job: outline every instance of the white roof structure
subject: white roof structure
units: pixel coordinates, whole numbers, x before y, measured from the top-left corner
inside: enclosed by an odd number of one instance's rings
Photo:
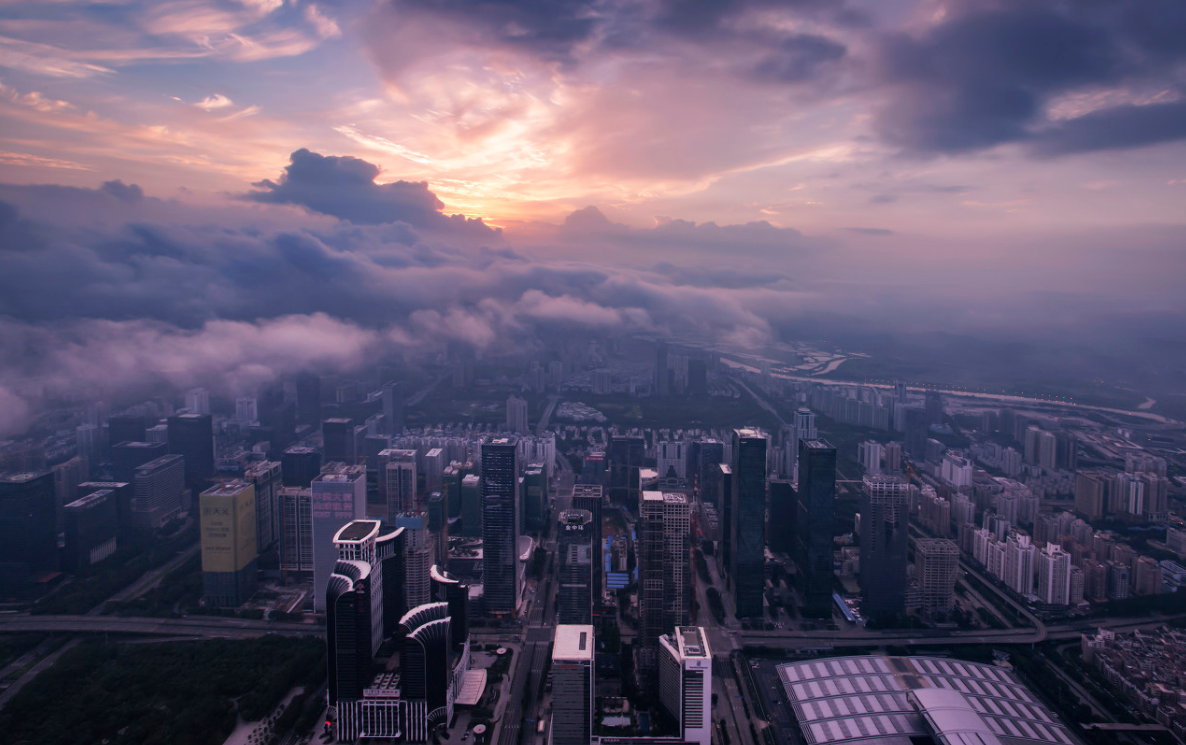
[[[592,661],[594,652],[594,630],[592,625],[562,624],[555,627],[555,635],[553,651],[553,660],[574,661]]]
[[[454,706],[469,707],[476,706],[480,700],[486,686],[487,678],[487,669],[470,669],[465,671],[463,682],[459,691],[455,696]]]
[[[779,674],[807,745],[873,742],[883,745],[909,745],[911,737],[929,735],[944,745],[1075,745],[1078,741],[1024,684],[1003,668],[948,658],[856,656],[823,659],[779,665]]]

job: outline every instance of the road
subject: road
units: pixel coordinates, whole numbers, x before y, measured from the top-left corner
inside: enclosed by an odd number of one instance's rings
[[[26,685],[32,681],[36,676],[54,664],[65,653],[80,643],[81,639],[76,637],[65,644],[57,650],[47,656],[31,668],[24,674],[10,685],[0,696],[0,710]]]
[[[89,611],[87,615],[96,616],[101,615],[108,602],[119,602],[137,598],[146,593],[161,582],[163,578],[199,553],[200,549],[200,543],[195,543],[161,566],[148,571],[135,581]]]
[[[559,401],[559,396],[554,395],[549,398],[548,403],[537,424],[536,435],[541,437],[546,432],[551,417]]]
[[[763,397],[759,395],[744,382],[739,378],[733,378],[731,379],[741,387],[764,409],[774,417],[782,429],[790,428],[790,424],[784,420],[774,407]]]
[[[180,636],[211,638],[252,638],[271,633],[288,636],[324,636],[324,627],[313,624],[285,623],[221,617],[160,618],[71,615],[0,615],[0,633],[21,633],[30,631]]]

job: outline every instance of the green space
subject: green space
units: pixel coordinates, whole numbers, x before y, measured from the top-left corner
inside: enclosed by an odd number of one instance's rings
[[[7,665],[36,647],[50,636],[46,633],[26,633],[0,636],[0,666]]]
[[[293,686],[304,685],[310,691],[320,686],[325,674],[324,641],[267,636],[251,640],[220,640],[142,645],[86,643],[66,653],[57,663],[26,685],[0,713],[0,729],[6,741],[28,745],[72,745],[76,743],[206,745],[220,745],[233,729],[239,715],[251,722],[267,716]]]

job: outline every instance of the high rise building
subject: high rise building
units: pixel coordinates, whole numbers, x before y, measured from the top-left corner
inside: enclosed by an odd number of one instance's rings
[[[131,482],[137,468],[146,463],[169,453],[167,444],[136,441],[123,441],[115,444],[111,447],[112,459],[112,473],[116,481]]]
[[[213,478],[215,469],[214,454],[213,425],[207,406],[207,413],[182,413],[167,418],[169,453],[185,457],[185,470],[186,486],[193,488],[205,488],[209,479]]]
[[[245,425],[253,425],[259,423],[258,400],[254,397],[240,397],[235,400],[236,413],[235,420]]]
[[[333,570],[327,577],[325,598],[321,603],[326,609],[326,627],[328,662],[328,699],[330,707],[338,707],[344,702],[363,698],[363,693],[372,679],[374,662],[372,638],[373,625],[371,564],[360,560],[335,561]]]
[[[559,513],[558,529],[558,624],[591,624],[594,593],[592,540],[593,536],[593,517],[590,512],[580,509],[571,509]]]
[[[196,388],[187,391],[184,397],[185,403],[185,408],[194,414],[199,415],[210,415],[209,394],[207,390],[203,388]]]
[[[1004,560],[1004,574],[1000,578],[1009,588],[1023,597],[1033,593],[1033,589],[1035,566],[1036,548],[1031,542],[1030,536],[1013,532],[1006,541]]]
[[[427,512],[414,510],[399,513],[392,519],[396,526],[403,529],[404,562],[405,572],[404,592],[407,602],[407,607],[412,608],[429,603],[431,597],[430,570],[435,562],[435,544],[429,529],[429,518]]]
[[[734,431],[732,448],[733,488],[733,499],[731,503],[733,547],[731,562],[737,616],[755,618],[762,617],[765,580],[765,557],[766,489],[768,437],[759,429],[739,429]]]
[[[383,566],[379,558],[378,541],[381,525],[377,520],[362,519],[349,522],[336,532],[333,538],[333,543],[338,555],[338,562],[360,562],[370,567],[370,622],[371,655],[377,653],[384,637],[384,607],[382,570]]]
[[[402,512],[414,510],[417,505],[417,470],[416,465],[417,451],[408,449],[387,449],[379,453],[380,472],[379,470],[380,492],[386,502],[389,516]]]
[[[63,509],[65,505],[76,500],[79,496],[78,489],[78,484],[87,480],[89,472],[89,465],[86,458],[75,456],[50,468],[54,478],[56,525],[60,531],[63,526]]]
[[[679,724],[681,742],[711,745],[712,677],[712,656],[703,628],[690,626],[681,626],[660,638],[659,685],[658,697],[661,705]]]
[[[383,635],[388,638],[397,632],[399,621],[410,607],[407,605],[404,533],[404,529],[387,523],[381,525],[380,530],[375,540],[376,561],[381,564],[383,603]]]
[[[427,701],[429,727],[441,722],[448,722],[452,717],[453,691],[453,674],[452,634],[448,603],[438,602],[413,607],[400,621],[400,630],[404,636],[400,659],[401,693],[404,698]]]
[[[884,445],[883,453],[884,457],[884,470],[891,474],[902,472],[902,447],[900,443],[896,442],[889,442]]]
[[[1041,602],[1051,605],[1066,606],[1070,601],[1070,579],[1071,555],[1055,544],[1048,544],[1037,554],[1036,566],[1038,578],[1038,595]]]
[[[858,458],[860,463],[866,474],[875,475],[882,473],[881,465],[883,448],[881,444],[873,440],[869,440],[858,444]]]
[[[769,483],[769,521],[767,533],[767,541],[772,551],[790,555],[795,551],[797,496],[793,485],[789,479],[771,479]]]
[[[337,559],[337,551],[333,542],[334,537],[341,528],[352,521],[365,518],[366,476],[365,466],[328,463],[324,470],[311,484],[311,501],[314,572],[314,597],[317,611],[324,611],[327,584]]]
[[[685,441],[658,442],[656,446],[657,458],[657,471],[660,478],[666,478],[673,477],[683,479],[687,478],[687,471],[689,443]]]
[[[204,603],[211,607],[238,607],[247,601],[257,590],[257,560],[256,497],[253,485],[245,481],[231,481],[218,484],[202,492],[200,496],[200,525]]]
[[[405,426],[405,404],[402,384],[397,382],[388,382],[383,385],[381,393],[383,414],[384,434],[391,436],[397,436],[403,433]]]
[[[640,488],[639,471],[643,463],[645,445],[642,437],[622,436],[611,437],[608,454],[609,462],[609,491],[608,496],[611,502],[630,507],[638,503]]]
[[[247,466],[244,470],[244,480],[252,484],[255,490],[257,545],[260,554],[268,550],[278,541],[280,532],[278,501],[278,493],[283,484],[282,469],[281,463],[276,461],[258,461]]]
[[[339,462],[351,464],[355,462],[354,431],[353,419],[345,418],[331,418],[322,422],[323,451],[325,462]]]
[[[887,476],[866,476],[863,480],[860,508],[861,522],[860,536],[861,564],[862,610],[867,618],[904,614],[908,537],[909,503],[909,486],[903,479]]]
[[[604,504],[604,491],[601,485],[577,484],[573,486],[572,509],[589,511],[591,519],[588,529],[590,535],[591,559],[593,566],[592,590],[595,601],[599,599],[602,591],[604,567],[603,546],[602,509]]]
[[[64,506],[65,549],[62,568],[68,571],[77,571],[103,560],[115,552],[117,545],[117,495],[115,491],[102,489],[86,495]]]
[[[604,451],[592,451],[583,458],[582,468],[577,481],[578,484],[598,485],[603,487],[607,487],[607,466],[606,455]]]
[[[296,387],[297,419],[300,423],[315,425],[321,423],[321,378],[313,373],[301,373],[296,376]]]
[[[798,569],[799,593],[803,603],[802,613],[812,617],[830,617],[832,605],[833,569],[833,515],[836,487],[836,449],[823,440],[813,439],[799,441],[799,457],[798,484],[793,524],[794,556]]]
[[[520,589],[518,568],[519,548],[517,437],[490,437],[482,443],[481,492],[483,521],[484,599],[487,612],[496,615],[513,616],[516,612]]]
[[[110,443],[115,444],[126,442],[142,442],[146,441],[147,420],[142,416],[126,414],[109,417],[108,422],[108,438]]]
[[[506,400],[506,431],[516,434],[525,435],[530,433],[528,421],[528,404],[526,400],[513,395]]]
[[[942,395],[937,391],[927,391],[924,396],[924,410],[926,419],[929,424],[942,424],[944,414]]]
[[[440,567],[435,565],[430,570],[430,586],[431,602],[445,602],[448,606],[448,612],[451,622],[451,642],[455,652],[460,652],[468,641],[469,615],[469,586]]]
[[[278,492],[278,502],[280,517],[279,550],[280,560],[280,569],[285,572],[313,572],[314,568],[312,503],[312,491],[310,487],[282,487]]]
[[[929,617],[943,617],[954,608],[954,587],[959,574],[959,547],[952,540],[935,538],[923,538],[917,540],[915,546],[915,578],[921,594],[921,611]]]
[[[548,504],[548,480],[546,472],[542,464],[535,463],[527,467],[523,474],[523,496],[521,508],[521,528],[527,532],[535,533],[543,529],[545,516]]]
[[[689,623],[691,598],[690,502],[685,494],[674,492],[644,491],[640,502],[636,549],[639,575],[640,644],[638,668],[646,680],[652,679],[657,671],[658,640],[665,630]]]
[[[186,484],[185,458],[181,455],[171,454],[162,456],[141,465],[134,471],[132,481],[133,488],[130,503],[129,527],[143,534],[152,532],[162,527],[181,512],[185,500]]]
[[[471,473],[461,478],[461,505],[462,535],[468,537],[482,537],[482,519],[483,511],[481,493],[481,481],[479,476]]]
[[[52,472],[0,474],[0,594],[7,595],[23,594],[32,588],[39,575],[57,570],[58,566],[54,484]]]
[[[443,493],[438,491],[430,494],[427,501],[428,528],[430,541],[432,546],[431,553],[433,563],[442,567],[447,567],[448,557],[448,506]]]
[[[657,341],[655,347],[656,358],[654,377],[654,395],[662,397],[669,395],[670,389],[668,359],[668,352],[666,342],[662,341]]]
[[[726,462],[724,444],[714,439],[703,439],[698,444],[698,463],[696,463],[699,490],[702,494],[705,490],[710,468],[714,469],[720,464]],[[706,499],[702,496],[700,501],[708,501],[720,508],[719,498],[712,498]]]
[[[591,740],[594,704],[594,628],[590,625],[562,625],[556,625],[552,657],[553,701],[551,742],[555,745],[588,745]]]
[[[309,488],[313,480],[320,474],[321,466],[321,455],[315,448],[299,445],[293,445],[286,449],[281,458],[281,469],[283,485],[288,487]]]

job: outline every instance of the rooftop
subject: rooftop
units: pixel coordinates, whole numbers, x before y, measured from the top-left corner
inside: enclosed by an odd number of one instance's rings
[[[706,658],[710,656],[708,644],[701,628],[692,626],[676,627],[676,639],[681,656],[685,658]]]
[[[553,654],[553,660],[580,661],[592,661],[594,649],[594,630],[592,625],[572,625],[563,624],[555,626],[555,636]]]
[[[364,520],[360,519],[348,523],[341,528],[333,538],[334,543],[361,542],[377,535],[380,525],[380,521],[376,520]]]
[[[238,480],[229,481],[218,483],[202,492],[203,496],[209,495],[214,496],[232,496],[240,493],[249,488],[254,488],[253,485],[247,482]]]
[[[101,489],[80,498],[64,506],[64,509],[73,510],[84,509],[92,506],[97,503],[105,501],[107,497],[114,493],[110,490],[106,489]]]

